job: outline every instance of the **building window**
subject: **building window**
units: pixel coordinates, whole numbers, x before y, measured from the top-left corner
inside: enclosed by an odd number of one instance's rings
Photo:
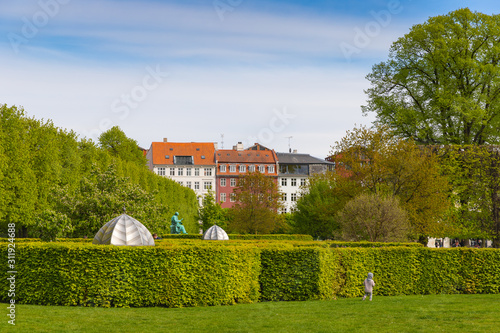
[[[186,176],[191,176],[192,172],[191,173],[192,169],[190,168],[186,168]]]
[[[175,176],[175,168],[170,168],[169,172],[170,170],[170,176]]]
[[[281,185],[283,186],[287,186],[287,178],[282,178],[281,181]]]
[[[204,176],[212,176],[212,169],[210,168],[204,168]]]
[[[220,196],[220,202],[225,202],[226,200],[226,193],[221,193]]]
[[[221,187],[225,187],[226,185],[226,179],[225,178],[221,178],[220,181],[220,185]]]
[[[246,165],[240,165],[239,168],[239,172],[242,173],[246,172]]]
[[[185,169],[181,168],[178,168],[177,171],[177,175],[179,176],[183,176],[183,170]]]
[[[193,160],[193,156],[174,156],[174,164],[177,165],[192,165],[194,164]]]
[[[204,184],[204,190],[208,190],[212,188],[212,182],[210,181],[205,181]]]
[[[255,165],[250,165],[249,168],[249,172],[251,172],[251,173],[255,172]]]
[[[226,165],[220,165],[220,172],[226,172]]]
[[[236,198],[236,195],[233,193],[231,193],[230,196],[230,202],[235,202]]]
[[[274,165],[269,165],[268,168],[268,172],[270,173],[274,173],[275,171]]]
[[[233,173],[236,172],[236,165],[230,165],[229,171]]]
[[[286,203],[287,199],[287,193],[282,193],[282,201],[285,201]]]
[[[199,190],[200,188],[200,183],[198,182],[194,182],[194,188],[195,190]]]
[[[161,176],[165,176],[166,172],[165,168],[163,167],[159,167],[157,170],[157,174]]]
[[[259,172],[261,173],[265,173],[265,166],[261,165],[259,167]]]
[[[186,183],[186,187],[191,188],[192,188],[192,182],[191,181],[187,181]]]
[[[236,185],[236,179],[235,178],[231,178],[230,181],[230,185],[231,187],[235,187]]]
[[[295,178],[291,178],[291,186],[297,186],[297,179]]]
[[[195,168],[195,176],[199,176],[200,174],[200,168]]]
[[[307,185],[306,184],[306,180],[307,179],[303,178],[300,180],[300,185],[303,186]]]
[[[298,201],[297,200],[297,194],[295,193],[291,193],[291,198],[290,198],[292,202]]]
[[[178,184],[182,186],[183,186],[183,182],[182,181],[178,181]]]

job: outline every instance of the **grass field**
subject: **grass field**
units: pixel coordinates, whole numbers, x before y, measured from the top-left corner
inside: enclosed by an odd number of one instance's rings
[[[372,302],[355,299],[342,299],[334,301],[273,302],[227,306],[187,308],[97,308],[21,305],[16,306],[16,326],[8,325],[7,304],[1,304],[4,313],[0,328],[0,332],[295,332],[470,332],[500,332],[500,295],[432,295],[424,296],[374,297]]]

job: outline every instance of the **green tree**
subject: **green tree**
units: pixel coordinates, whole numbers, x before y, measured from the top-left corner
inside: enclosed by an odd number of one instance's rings
[[[361,192],[378,194],[387,197],[397,197],[401,205],[407,212],[413,237],[425,242],[426,237],[441,237],[448,236],[451,230],[449,222],[446,218],[451,206],[449,198],[450,188],[447,178],[441,175],[437,156],[429,150],[421,149],[411,141],[398,138],[386,127],[382,126],[372,129],[361,127],[347,132],[347,135],[334,145],[332,152],[336,165],[335,183],[337,195],[351,199],[355,197]]]
[[[74,194],[69,193],[68,188],[54,189],[53,196],[59,203],[59,211],[72,219],[74,229],[73,235],[78,237],[95,235],[104,224],[113,218],[123,213],[125,208],[127,213],[143,223],[152,232],[167,232],[170,222],[165,221],[167,207],[158,202],[152,193],[148,193],[135,184],[129,182],[127,178],[118,176],[114,165],[110,165],[104,171],[95,165],[90,173],[81,179],[80,184]]]
[[[8,108],[5,104],[0,106],[0,144],[2,152],[2,160],[0,165],[3,178],[1,183],[2,195],[2,203],[0,206],[0,215],[2,223],[5,227],[10,223],[15,223],[17,229],[21,236],[26,236],[28,227],[34,223],[33,221],[37,199],[36,177],[33,171],[32,154],[33,154],[32,145],[33,140],[30,136],[30,127],[22,108],[18,108],[14,106]]]
[[[307,234],[320,239],[334,239],[338,237],[340,226],[338,219],[337,213],[343,206],[348,199],[336,193],[337,189],[334,175],[317,175],[309,179],[308,185],[304,192],[298,199],[296,205],[296,210],[292,216],[292,232],[299,234]]]
[[[99,144],[101,148],[107,151],[112,155],[120,158],[125,161],[129,161],[141,166],[146,166],[146,159],[142,151],[135,140],[128,138],[122,130],[117,126],[115,126],[107,131],[102,133],[99,137]]]
[[[451,12],[446,15],[431,17],[427,22],[413,26],[408,34],[396,41],[390,49],[389,59],[374,66],[367,78],[373,86],[366,91],[369,104],[363,107],[363,113],[376,112],[376,123],[389,125],[400,136],[413,139],[420,144],[492,144],[500,141],[500,38],[500,15],[487,15],[464,8]]]
[[[342,234],[342,239],[348,241],[395,242],[407,240],[409,225],[406,211],[400,206],[397,197],[390,197],[384,198],[372,193],[368,194],[362,193],[347,203],[343,209],[339,212],[339,222],[341,226]]]
[[[278,211],[282,208],[281,195],[278,190],[278,187],[274,179],[267,177],[259,172],[249,173],[238,179],[237,187],[234,190],[236,202],[234,206],[230,210],[230,217],[229,230],[241,233],[267,234],[272,232],[280,222],[280,217]]]
[[[228,218],[228,214],[226,209],[222,208],[220,204],[216,202],[214,196],[215,196],[214,192],[210,191],[203,198],[202,206],[199,211],[199,218],[203,232],[204,232],[212,226],[216,225],[220,227],[225,230],[227,229]]]
[[[453,189],[451,195],[454,202],[452,218],[457,226],[453,236],[457,238],[480,238],[493,240],[495,247],[500,247],[500,154],[497,147],[479,146],[470,145],[466,146],[448,146],[440,149],[442,169],[449,178]]]

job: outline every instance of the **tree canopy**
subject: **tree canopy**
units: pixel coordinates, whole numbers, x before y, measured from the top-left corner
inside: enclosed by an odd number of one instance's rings
[[[352,199],[362,192],[378,194],[387,197],[398,197],[401,207],[407,212],[413,237],[438,236],[448,236],[449,226],[445,217],[450,208],[450,201],[448,197],[450,190],[447,177],[441,176],[437,156],[428,151],[423,151],[412,141],[399,138],[386,127],[378,127],[374,129],[360,127],[347,132],[347,135],[333,146],[332,155],[336,165],[336,173],[332,174],[335,191],[337,196]]]
[[[280,217],[278,211],[282,208],[281,195],[278,190],[278,187],[274,179],[266,176],[257,171],[253,173],[248,173],[244,176],[238,179],[237,187],[234,190],[236,203],[230,210],[231,220],[229,224],[229,229],[236,232],[245,233],[262,234],[271,233],[276,227],[280,225]]]
[[[19,237],[41,237],[45,239],[86,235],[90,237],[97,232],[102,225],[123,211],[123,205],[153,232],[168,232],[171,216],[177,210],[185,216],[184,224],[188,232],[195,233],[199,231],[197,216],[198,203],[194,191],[182,186],[171,180],[152,173],[142,161],[113,153],[106,148],[100,148],[90,140],[84,139],[79,140],[74,132],[61,129],[54,126],[51,121],[42,121],[27,117],[23,109],[0,104],[0,208],[0,227],[15,222]],[[122,141],[135,142],[123,134]],[[131,152],[140,153],[135,143]]]
[[[433,17],[424,23],[413,26],[408,34],[398,39],[391,47],[388,60],[374,66],[367,78],[371,83],[372,87],[366,90],[368,97],[368,104],[362,108],[364,113],[372,112],[376,113],[376,123],[389,125],[400,136],[413,139],[422,144],[492,144],[500,142],[500,15],[487,15],[464,8],[445,15]]]
[[[406,211],[400,206],[397,197],[385,197],[375,194],[367,194],[363,193],[358,196],[347,203],[343,209],[339,212],[339,221],[341,228],[342,239],[348,241],[396,242],[407,240],[409,226]]]

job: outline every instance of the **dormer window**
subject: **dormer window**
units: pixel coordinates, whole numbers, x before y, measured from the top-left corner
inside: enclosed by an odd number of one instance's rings
[[[193,156],[174,156],[174,164],[177,165],[193,165],[194,163]]]

